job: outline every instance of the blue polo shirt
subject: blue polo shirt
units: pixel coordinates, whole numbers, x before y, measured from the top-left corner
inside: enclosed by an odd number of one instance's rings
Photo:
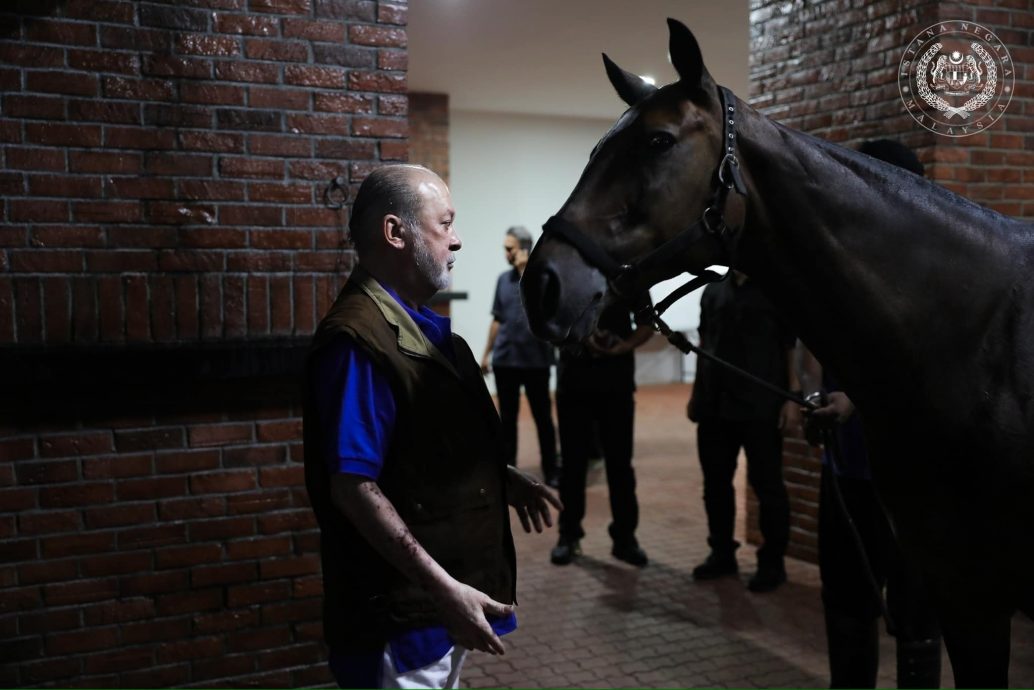
[[[331,430],[323,441],[324,456],[332,474],[344,473],[360,475],[375,480],[379,477],[395,425],[396,404],[387,377],[375,368],[367,354],[349,338],[339,338],[317,358],[313,381],[318,410],[323,411],[322,427]],[[455,644],[443,626],[398,631],[388,640],[396,670],[400,673],[430,665],[445,656]],[[381,654],[351,654],[346,650],[331,650],[329,661],[331,670],[341,687],[380,687]],[[439,315],[426,307],[414,310],[404,303],[394,291],[384,285],[386,291],[400,304],[432,344],[455,364],[450,319]],[[497,635],[507,634],[516,628],[516,617],[512,614],[503,619],[489,621]]]

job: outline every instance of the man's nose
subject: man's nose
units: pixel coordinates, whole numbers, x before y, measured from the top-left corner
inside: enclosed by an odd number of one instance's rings
[[[450,240],[450,246],[449,244],[450,251],[458,251],[462,246],[462,242],[459,236],[456,232],[455,229],[451,229]]]

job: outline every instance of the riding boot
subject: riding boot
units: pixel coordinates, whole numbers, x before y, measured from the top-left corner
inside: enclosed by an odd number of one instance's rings
[[[860,618],[825,608],[825,615],[831,688],[875,688],[878,668],[878,631],[876,618]]]
[[[897,679],[899,688],[939,688],[941,673],[941,640],[937,638],[918,640],[897,640]]]

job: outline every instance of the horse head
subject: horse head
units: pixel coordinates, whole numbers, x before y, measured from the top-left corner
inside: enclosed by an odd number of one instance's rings
[[[557,343],[579,342],[591,333],[601,310],[634,285],[636,292],[683,272],[698,273],[711,264],[728,264],[726,241],[714,220],[722,221],[725,195],[715,209],[716,189],[734,171],[739,188],[738,170],[725,170],[723,97],[704,65],[698,44],[690,30],[678,21],[669,18],[669,56],[680,79],[659,89],[621,68],[603,54],[607,75],[620,97],[630,106],[595,148],[575,188],[558,213],[546,224],[544,235],[531,254],[521,285],[530,324],[536,336]],[[652,260],[644,262],[622,291],[615,280],[617,269],[649,256]],[[678,236],[677,252],[671,243]]]

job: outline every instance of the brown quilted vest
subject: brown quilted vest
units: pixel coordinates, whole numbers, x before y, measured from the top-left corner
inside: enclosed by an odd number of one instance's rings
[[[309,358],[337,337],[349,337],[360,346],[389,381],[397,405],[395,426],[378,484],[421,545],[452,576],[505,604],[515,601],[515,555],[505,495],[506,463],[501,450],[498,416],[477,362],[465,341],[453,334],[455,366],[428,341],[402,307],[369,275],[357,269],[317,329]],[[320,527],[324,591],[324,632],[331,649],[381,648],[391,629],[441,624],[440,618],[430,597],[379,556],[330,501],[330,469],[319,451],[324,434],[306,392],[304,418],[306,486]]]

